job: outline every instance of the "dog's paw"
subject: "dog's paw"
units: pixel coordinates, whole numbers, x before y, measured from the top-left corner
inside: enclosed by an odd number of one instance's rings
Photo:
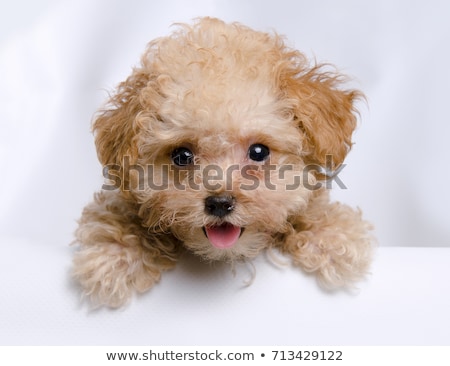
[[[341,287],[349,287],[355,282],[361,280],[367,274],[373,256],[374,240],[370,232],[372,228],[370,224],[362,219],[360,211],[354,210],[348,206],[336,203],[328,207],[330,208],[323,217],[312,224],[305,230],[292,233],[288,238],[286,243],[287,251],[292,257],[294,262],[307,272],[315,273],[320,284],[324,287],[330,289]]]
[[[293,256],[294,262],[300,266],[306,271],[315,273],[320,284],[324,287],[330,289],[350,286],[355,282],[360,280],[367,274],[372,255],[372,250],[370,242],[367,238],[361,238],[356,242],[346,241],[347,239],[340,235],[331,235],[327,238],[322,238],[321,241],[306,241]]]
[[[143,248],[135,247],[132,248],[113,243],[98,245],[81,248],[75,255],[73,265],[73,274],[75,278],[80,284],[83,290],[84,295],[88,296],[91,300],[93,305],[98,306],[105,305],[111,307],[118,307],[127,303],[132,296],[133,292],[143,292],[149,289],[159,280],[161,271],[153,265],[151,256]]]

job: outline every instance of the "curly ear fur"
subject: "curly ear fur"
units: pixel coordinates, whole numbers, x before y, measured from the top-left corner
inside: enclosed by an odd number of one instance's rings
[[[149,81],[149,74],[141,70],[134,70],[133,74],[125,81],[118,85],[117,92],[110,99],[108,105],[96,118],[93,124],[93,130],[95,134],[95,141],[99,160],[103,165],[114,164],[121,166],[123,157],[126,155],[130,157],[132,162],[137,156],[137,145],[132,143],[138,128],[136,118],[143,109],[140,90],[144,89]]]
[[[305,158],[308,163],[334,169],[338,167],[344,160],[352,145],[351,138],[353,132],[356,127],[356,111],[354,104],[356,99],[362,97],[361,92],[354,90],[343,91],[338,89],[342,81],[342,77],[331,72],[323,71],[324,65],[317,65],[307,70],[294,70],[286,74],[281,82],[288,97],[294,100],[294,116],[306,137],[303,148],[306,154]],[[327,159],[327,155],[332,157],[333,166]]]

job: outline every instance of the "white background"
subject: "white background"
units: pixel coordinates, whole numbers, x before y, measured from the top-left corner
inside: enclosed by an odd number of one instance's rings
[[[2,2],[0,14],[0,243],[1,247],[0,274],[2,301],[0,305],[0,339],[3,343],[54,344],[134,344],[137,335],[148,334],[137,343],[191,344],[196,343],[250,344],[299,343],[363,343],[394,344],[449,343],[447,307],[449,303],[449,250],[429,247],[450,247],[449,191],[450,125],[449,121],[450,83],[450,4],[446,1],[265,1],[261,0],[201,1],[28,1]],[[355,145],[340,176],[348,189],[334,189],[334,198],[362,208],[366,218],[374,223],[380,247],[372,278],[358,297],[330,296],[317,290],[315,284],[298,271],[287,269],[280,271],[259,258],[256,281],[249,289],[240,289],[245,269],[234,279],[226,268],[211,269],[189,257],[155,289],[122,312],[88,312],[85,305],[78,307],[78,295],[69,278],[71,251],[69,247],[82,208],[102,185],[101,168],[97,160],[90,126],[92,115],[116,84],[126,78],[150,39],[169,34],[172,22],[187,22],[200,15],[216,16],[228,21],[239,21],[259,30],[276,31],[287,36],[288,43],[321,62],[330,62],[354,79],[353,85],[366,93],[367,105],[360,104],[361,123],[355,135]],[[398,332],[382,328],[399,321]],[[426,322],[426,318],[441,319],[440,326]],[[215,323],[234,335],[210,327]],[[298,332],[286,325],[290,322],[304,331]],[[413,318],[420,328],[413,331]]]

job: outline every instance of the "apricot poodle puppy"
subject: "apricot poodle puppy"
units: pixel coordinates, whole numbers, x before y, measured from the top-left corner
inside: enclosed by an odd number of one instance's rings
[[[181,252],[187,249],[207,260],[234,262],[253,258],[265,248],[277,248],[305,271],[315,273],[320,283],[328,288],[346,287],[366,274],[371,260],[372,244],[369,224],[361,218],[361,212],[336,202],[330,202],[328,191],[329,176],[337,172],[352,145],[351,138],[356,125],[355,101],[362,96],[357,90],[342,90],[342,76],[325,65],[310,64],[303,54],[286,46],[281,36],[252,30],[240,24],[227,24],[217,19],[201,18],[191,26],[180,24],[172,35],[151,42],[142,57],[140,66],[133,69],[131,76],[121,83],[105,108],[96,116],[93,125],[98,156],[104,168],[105,184],[83,211],[76,234],[77,247],[73,271],[84,292],[95,304],[116,307],[125,304],[135,291],[142,292],[152,287],[160,278],[162,272],[174,267]]]

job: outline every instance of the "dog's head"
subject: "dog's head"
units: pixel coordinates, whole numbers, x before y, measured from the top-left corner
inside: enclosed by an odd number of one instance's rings
[[[340,91],[340,75],[326,71],[320,66],[310,66],[302,54],[287,47],[279,36],[254,31],[239,24],[226,24],[216,19],[204,18],[192,26],[181,25],[170,37],[158,39],[150,43],[140,65],[125,82],[120,84],[109,105],[95,118],[94,128],[99,159],[108,170],[121,190],[138,202],[143,223],[151,230],[170,233],[185,243],[188,248],[208,259],[234,259],[253,256],[270,243],[275,235],[289,230],[289,218],[302,213],[316,184],[319,169],[331,156],[335,168],[341,164],[351,146],[351,136],[356,124],[354,101],[360,94],[356,91]]]

